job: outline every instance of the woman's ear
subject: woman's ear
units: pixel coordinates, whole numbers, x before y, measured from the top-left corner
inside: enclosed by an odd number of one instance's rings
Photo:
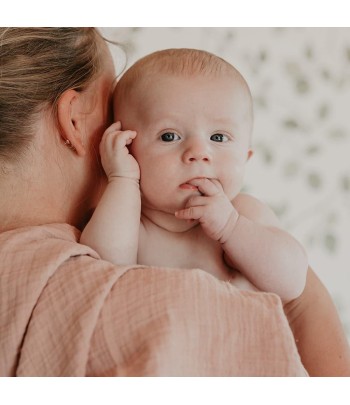
[[[82,121],[84,118],[81,94],[76,91],[69,89],[62,94],[58,101],[57,110],[57,116],[61,134],[63,141],[80,156],[84,156],[86,154],[86,150],[83,141],[84,134],[81,130],[84,126]]]

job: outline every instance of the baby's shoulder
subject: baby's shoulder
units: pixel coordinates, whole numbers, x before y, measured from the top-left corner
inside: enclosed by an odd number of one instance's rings
[[[276,215],[273,211],[267,204],[252,196],[245,193],[241,193],[231,202],[239,214],[244,216],[249,219],[267,226],[280,226],[280,223]]]

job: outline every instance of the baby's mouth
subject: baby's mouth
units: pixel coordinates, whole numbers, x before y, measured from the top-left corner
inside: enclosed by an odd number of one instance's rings
[[[194,190],[198,190],[198,186],[192,184],[193,179],[194,180],[203,179],[210,179],[209,177],[199,176],[190,179],[184,183],[180,185],[180,188],[183,189]]]
[[[194,190],[198,190],[198,187],[188,183],[184,183],[179,186],[181,189]]]

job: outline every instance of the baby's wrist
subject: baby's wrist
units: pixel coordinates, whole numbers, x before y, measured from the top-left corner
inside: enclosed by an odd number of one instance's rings
[[[118,182],[119,183],[123,182],[128,182],[133,183],[139,185],[140,179],[137,177],[125,175],[118,175],[114,174],[108,176],[108,183],[114,183]]]
[[[234,209],[231,213],[225,226],[223,230],[222,235],[219,240],[219,242],[223,245],[227,242],[236,227],[239,220],[240,216],[236,210]]]

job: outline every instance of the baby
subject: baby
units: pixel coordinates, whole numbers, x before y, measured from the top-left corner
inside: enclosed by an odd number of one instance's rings
[[[91,219],[81,236],[81,242],[91,246],[105,259],[117,264],[138,264],[166,267],[203,269],[221,280],[229,280],[240,288],[273,292],[279,295],[283,301],[289,301],[300,295],[305,286],[308,261],[304,249],[292,236],[280,229],[277,218],[267,206],[249,195],[240,193],[246,164],[252,154],[251,139],[253,116],[251,94],[246,81],[234,67],[219,57],[201,50],[183,49],[171,49],[153,53],[140,60],[127,71],[118,83],[114,96],[116,122],[106,130],[100,145],[102,163],[108,178],[108,185]]]

